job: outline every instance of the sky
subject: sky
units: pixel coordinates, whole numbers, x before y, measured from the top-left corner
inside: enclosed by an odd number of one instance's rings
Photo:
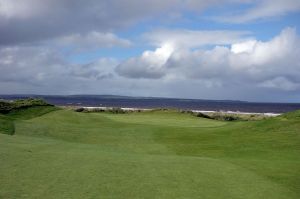
[[[0,0],[0,94],[42,94],[46,95],[103,94],[133,96],[145,96],[225,100],[240,100],[264,102],[300,102],[300,0],[133,0]]]

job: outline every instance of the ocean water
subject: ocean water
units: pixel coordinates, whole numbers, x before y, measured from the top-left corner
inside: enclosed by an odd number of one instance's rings
[[[171,108],[189,110],[218,111],[237,111],[242,112],[265,113],[283,113],[300,109],[300,103],[259,103],[239,101],[215,100],[184,99],[166,98],[150,98],[128,97],[120,96],[98,95],[81,95],[59,96],[35,95],[0,95],[0,99],[8,99],[6,100],[21,99],[31,97],[35,97],[42,98],[48,102],[55,105],[66,106],[90,106],[95,107],[99,106],[104,107],[115,107],[138,108]]]

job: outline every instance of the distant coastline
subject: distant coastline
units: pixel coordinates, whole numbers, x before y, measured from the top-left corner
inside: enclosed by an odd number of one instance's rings
[[[38,98],[42,98],[51,104],[59,106],[71,106],[94,107],[118,107],[134,109],[148,109],[163,108],[172,109],[189,110],[205,112],[228,112],[246,114],[280,114],[300,109],[300,103],[277,103],[255,102],[238,101],[228,100],[214,100],[192,99],[165,98],[153,97],[131,97],[125,96],[103,95],[0,95],[0,99],[12,100],[15,99],[22,99],[30,97]]]

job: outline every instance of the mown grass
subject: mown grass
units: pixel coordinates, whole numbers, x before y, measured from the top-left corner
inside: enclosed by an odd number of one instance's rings
[[[0,198],[203,198],[207,199],[224,198],[248,198],[295,199],[300,197],[300,111],[278,117],[259,121],[240,121],[230,122],[211,120],[171,111],[159,111],[123,114],[101,113],[80,113],[69,110],[52,111],[46,114],[34,114],[29,117],[25,112],[11,113],[10,117],[15,117],[15,136],[0,134]]]

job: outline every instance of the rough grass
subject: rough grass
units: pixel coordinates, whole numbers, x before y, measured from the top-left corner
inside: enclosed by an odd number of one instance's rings
[[[14,110],[18,110],[22,108],[27,108],[37,106],[53,106],[49,104],[48,103],[41,99],[27,98],[29,99],[22,99],[10,101],[2,100],[0,100],[0,113],[4,114],[9,113],[9,112]]]
[[[205,118],[210,119],[222,121],[255,121],[262,120],[270,118],[271,117],[266,115],[260,114],[246,114],[232,113],[220,112],[204,113],[198,112],[200,113],[193,113],[193,112],[189,114],[191,114],[197,117]]]
[[[57,110],[59,110],[59,108],[52,106],[33,106],[31,107],[25,107],[17,109],[11,110],[9,113],[5,114],[1,114],[0,112],[0,133],[8,134],[9,135],[13,135],[15,131],[15,126],[14,124],[16,120],[24,120],[34,118],[48,113]]]
[[[0,133],[4,133],[10,135],[12,135],[14,132],[14,124],[12,120],[8,117],[4,115],[0,114]]]
[[[80,113],[69,110],[58,110],[24,121],[21,113],[15,114],[15,136],[0,134],[0,198],[179,198],[198,198],[211,199],[220,198],[291,199],[300,197],[300,116],[300,112],[291,113],[278,117],[259,121],[229,122],[210,120],[172,111],[159,111],[140,113],[119,114],[105,113]]]

